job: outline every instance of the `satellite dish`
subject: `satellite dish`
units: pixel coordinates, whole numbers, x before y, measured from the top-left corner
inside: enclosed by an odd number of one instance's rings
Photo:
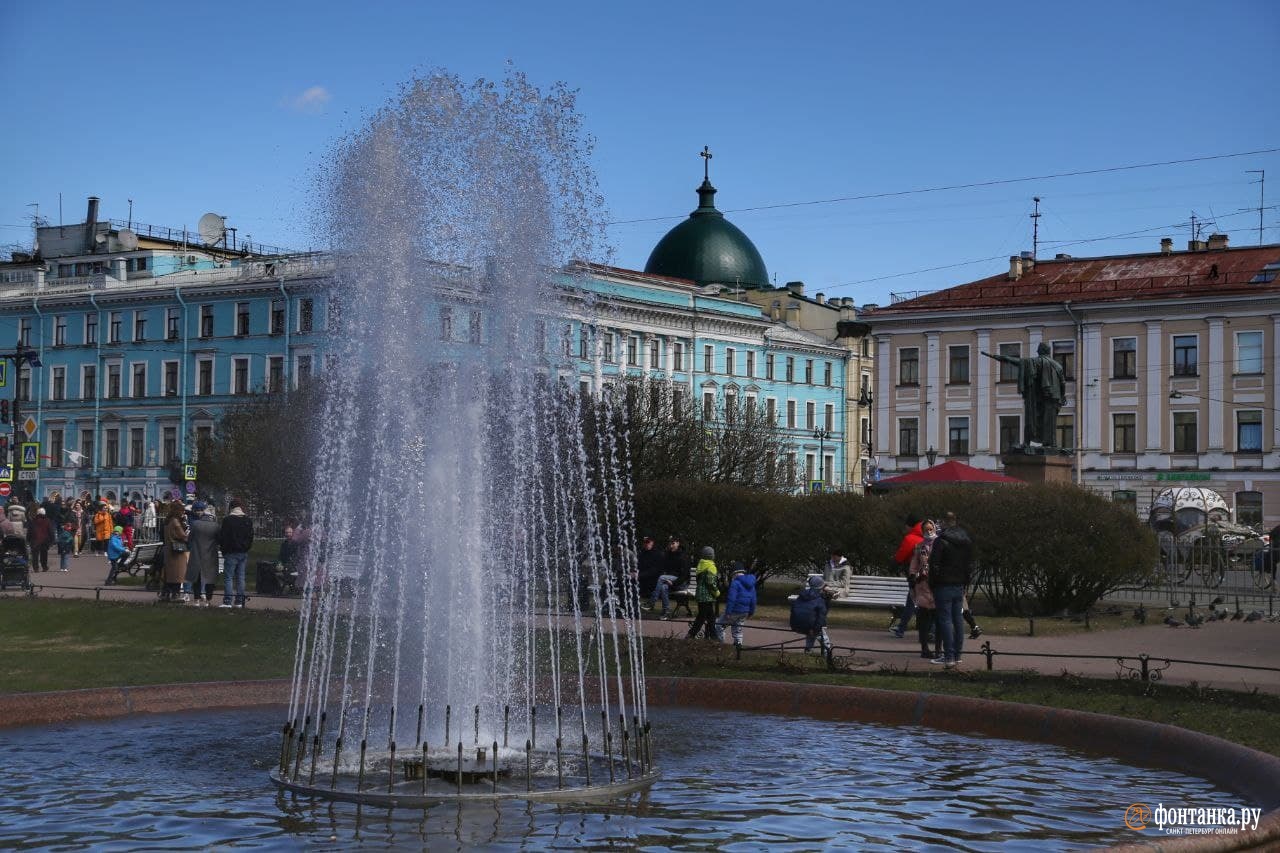
[[[138,245],[138,238],[135,232],[128,229],[122,229],[117,234],[117,240],[122,251],[131,251],[137,249]]]
[[[211,212],[203,215],[198,222],[198,231],[206,245],[215,245],[225,239],[225,217]]]
[[[107,239],[107,234],[99,232],[94,235],[94,240],[96,244],[101,245],[106,243]]]

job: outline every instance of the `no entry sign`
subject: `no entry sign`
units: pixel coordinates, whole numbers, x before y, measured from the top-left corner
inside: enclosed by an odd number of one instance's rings
[[[0,497],[7,497],[11,494],[12,488],[9,482],[0,481]]]

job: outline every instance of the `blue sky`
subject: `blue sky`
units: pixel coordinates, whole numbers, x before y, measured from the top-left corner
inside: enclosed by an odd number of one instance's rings
[[[26,240],[32,201],[55,223],[61,191],[65,221],[82,221],[86,195],[101,195],[104,215],[137,220],[182,228],[212,209],[256,240],[299,248],[326,244],[309,230],[310,181],[336,137],[357,126],[417,70],[443,67],[467,79],[502,77],[509,61],[542,87],[561,80],[580,91],[579,109],[596,143],[593,163],[613,221],[675,217],[610,227],[617,265],[640,269],[657,239],[695,206],[702,145],[711,145],[720,209],[746,208],[1279,148],[1280,2],[1084,2],[1061,4],[650,2],[625,4],[457,2],[81,3],[0,3],[0,164],[0,245]],[[804,280],[812,290],[883,304],[891,292],[938,288],[1001,271],[1008,255],[1030,247],[1031,196],[1042,196],[1041,253],[1104,254],[1154,250],[1163,235],[1185,246],[1189,213],[1212,220],[1238,245],[1256,243],[1258,192],[1251,169],[1267,169],[1273,204],[1280,204],[1280,152],[1187,164],[944,192],[729,213],[757,244],[777,281]],[[1268,210],[1265,242],[1280,242],[1280,210]],[[1132,239],[1063,243],[1137,231]]]

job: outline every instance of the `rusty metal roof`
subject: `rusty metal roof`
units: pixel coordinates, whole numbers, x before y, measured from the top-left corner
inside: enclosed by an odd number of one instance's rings
[[[1068,301],[1095,302],[1272,293],[1280,295],[1280,243],[1266,246],[1104,257],[1038,260],[1030,271],[1024,272],[1018,280],[1010,280],[1007,272],[903,301],[875,310],[876,315],[926,311],[1008,307]]]

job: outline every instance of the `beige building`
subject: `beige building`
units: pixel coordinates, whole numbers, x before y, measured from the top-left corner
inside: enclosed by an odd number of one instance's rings
[[[1277,349],[1280,327],[1280,245],[1230,249],[1223,234],[1176,252],[1167,238],[1155,253],[1081,259],[1060,255],[1052,260],[1011,257],[1009,272],[892,304],[868,314],[879,357],[874,451],[886,476],[927,466],[930,450],[940,459],[960,459],[979,468],[999,470],[1001,452],[1022,443],[1024,425],[1015,369],[980,353],[1032,356],[1041,342],[1048,343],[1067,376],[1067,398],[1057,420],[1058,446],[1068,449],[1076,482],[1132,504],[1144,516],[1154,492],[1169,485],[1206,485],[1225,496],[1239,521],[1271,527],[1280,521],[1280,376]]]

